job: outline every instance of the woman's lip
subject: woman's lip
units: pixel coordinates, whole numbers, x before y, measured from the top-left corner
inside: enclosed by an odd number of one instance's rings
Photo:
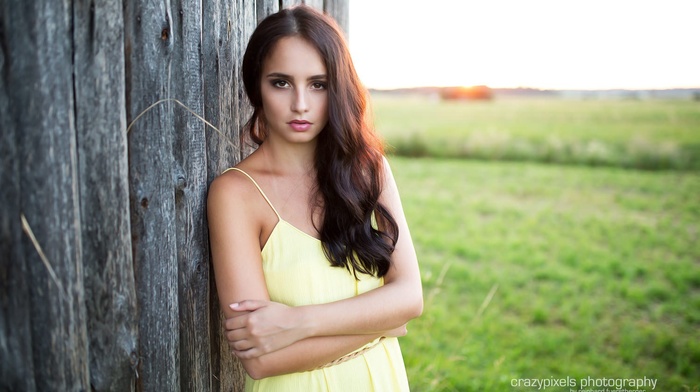
[[[299,132],[306,131],[311,127],[312,123],[309,122],[304,120],[294,120],[288,123],[294,130]]]

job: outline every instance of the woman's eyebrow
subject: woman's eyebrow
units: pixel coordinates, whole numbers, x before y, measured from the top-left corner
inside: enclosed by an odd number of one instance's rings
[[[291,77],[292,76],[282,73],[277,72],[273,72],[269,74],[265,77],[271,78],[272,77],[290,79]]]
[[[293,76],[278,72],[273,72],[265,76],[268,78],[278,78],[289,79],[293,79]],[[308,80],[323,80],[327,78],[327,74],[321,74],[317,75],[313,75],[309,77],[308,76]]]

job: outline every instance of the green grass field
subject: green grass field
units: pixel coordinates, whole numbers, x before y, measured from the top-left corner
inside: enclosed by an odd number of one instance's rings
[[[460,155],[437,151],[436,158],[390,157],[419,257],[424,285],[425,307],[423,316],[409,324],[409,334],[401,340],[412,391],[569,391],[570,387],[513,387],[513,379],[658,378],[655,391],[699,391],[700,381],[700,172],[693,170],[656,171],[629,169],[621,160],[592,166],[551,164],[557,160],[504,158],[520,162],[484,161],[445,158]],[[503,147],[514,140],[547,140],[550,130],[559,129],[557,137],[572,146],[592,140],[626,147],[643,139],[652,145],[672,145],[679,150],[698,143],[697,113],[700,104],[691,102],[577,102],[546,101],[442,104],[390,99],[375,100],[376,123],[389,142],[418,133],[423,140],[453,140],[428,147],[449,149],[473,139],[472,130],[483,129],[480,138],[490,138],[490,130],[505,136]],[[620,117],[616,124],[607,120],[616,113]]]
[[[649,101],[537,99],[505,99],[483,102],[444,102],[423,97],[409,96],[401,98],[375,94],[372,100],[376,126],[397,155],[410,156],[462,157],[495,160],[533,161],[653,169],[671,169],[700,170],[700,101]]]
[[[536,164],[395,158],[391,159],[419,257],[424,285],[425,309],[423,316],[411,323],[402,345],[413,391],[496,391],[537,390],[511,387],[512,378],[611,378],[646,377],[659,379],[656,391],[685,391],[684,386],[697,388],[700,384],[700,206],[700,173],[656,172]]]

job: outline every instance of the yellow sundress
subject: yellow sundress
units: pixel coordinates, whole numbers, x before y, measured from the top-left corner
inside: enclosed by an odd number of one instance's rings
[[[346,269],[331,266],[323,251],[321,241],[283,220],[263,191],[252,177],[238,168],[230,168],[247,176],[255,185],[277,216],[278,222],[261,251],[264,274],[270,300],[292,306],[328,303],[359,295],[381,286],[384,279],[358,273],[359,281]],[[397,338],[382,338],[369,343],[365,347],[374,346],[355,357],[339,364],[314,370],[277,376],[256,380],[246,376],[246,392],[396,392],[409,391],[405,367]]]

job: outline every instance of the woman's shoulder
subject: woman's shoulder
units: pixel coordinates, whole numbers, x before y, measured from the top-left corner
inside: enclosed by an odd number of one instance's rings
[[[210,185],[208,195],[208,204],[216,206],[223,203],[233,209],[236,205],[242,208],[251,208],[259,198],[259,191],[253,179],[258,171],[256,165],[256,160],[248,157],[233,167],[227,169],[215,178]]]
[[[386,155],[382,155],[381,160],[381,166],[382,170],[386,173],[388,171],[390,172],[391,170],[389,161]]]
[[[390,187],[395,187],[395,181],[391,167],[388,159],[386,156],[382,156],[381,165],[381,169],[384,180],[383,188]]]

